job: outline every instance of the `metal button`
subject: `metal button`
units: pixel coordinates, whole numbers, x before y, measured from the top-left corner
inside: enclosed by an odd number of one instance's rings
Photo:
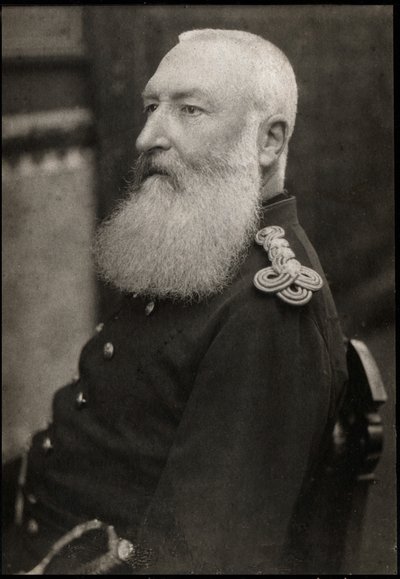
[[[134,545],[129,541],[125,539],[120,539],[118,544],[117,551],[118,557],[123,561],[127,561],[134,551]]]
[[[103,351],[103,355],[104,359],[110,359],[113,357],[114,353],[114,347],[112,343],[110,342],[108,342],[104,344]]]
[[[95,329],[98,333],[102,331],[104,327],[104,323],[102,322],[98,324]]]
[[[39,526],[36,520],[34,519],[30,519],[27,523],[27,530],[29,534],[37,534],[39,529]]]
[[[154,309],[155,305],[154,301],[150,301],[146,306],[145,309],[145,313],[147,316],[151,314]]]
[[[37,499],[36,498],[32,493],[28,493],[30,494],[27,494],[27,501],[31,504],[33,505],[37,503]]]
[[[79,392],[76,398],[76,403],[79,409],[86,405],[87,401],[85,397],[84,396],[83,392]]]
[[[51,451],[53,449],[53,445],[51,440],[49,437],[45,437],[42,443],[42,448],[47,452]]]

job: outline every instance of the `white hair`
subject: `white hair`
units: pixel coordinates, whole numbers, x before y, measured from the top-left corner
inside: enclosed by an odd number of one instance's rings
[[[181,159],[177,151],[171,150],[144,153],[138,161],[136,174],[129,196],[120,204],[111,217],[102,224],[98,230],[94,246],[95,258],[99,273],[104,280],[124,291],[159,298],[189,301],[198,301],[221,291],[232,281],[252,244],[259,223],[260,181],[256,144],[249,125],[230,150],[212,151],[206,148],[200,157],[190,163]],[[146,178],[146,165],[151,161],[154,167],[166,169],[171,178],[160,175]]]
[[[252,93],[254,110],[263,115],[281,114],[286,118],[288,125],[288,137],[292,135],[295,123],[297,108],[297,85],[294,72],[289,61],[282,51],[270,42],[259,36],[245,31],[218,29],[198,29],[184,32],[179,35],[179,42],[200,41],[222,42],[236,48],[239,58],[245,59],[246,67],[250,72],[250,76],[254,81]]]

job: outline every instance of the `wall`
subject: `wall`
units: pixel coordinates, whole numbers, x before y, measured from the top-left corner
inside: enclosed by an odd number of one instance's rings
[[[95,285],[89,249],[95,219],[96,201],[94,192],[95,166],[90,98],[87,80],[81,8],[40,7],[2,8],[3,56],[3,134],[2,184],[3,294],[2,310],[3,318],[3,459],[8,459],[19,452],[31,433],[44,426],[50,418],[52,393],[75,374],[81,345],[91,334],[95,324]]]

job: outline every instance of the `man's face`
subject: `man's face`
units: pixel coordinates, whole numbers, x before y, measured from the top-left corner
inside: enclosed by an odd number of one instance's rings
[[[247,85],[244,81],[246,74],[223,46],[200,42],[184,42],[174,47],[162,61],[153,77],[149,81],[143,93],[144,108],[148,118],[136,144],[139,152],[151,152],[164,153],[167,160],[169,151],[183,161],[194,166],[215,154],[219,155],[229,151],[238,139],[247,121],[248,106],[243,89]]]
[[[255,120],[248,120],[247,109],[240,82],[240,75],[232,59],[214,46],[190,42],[176,47],[166,57],[145,90],[145,103],[148,113],[148,120],[137,142],[141,154],[136,165],[128,196],[109,219],[100,226],[96,240],[95,255],[100,275],[121,290],[156,297],[190,300],[203,298],[221,291],[235,275],[254,236],[259,216],[260,174],[256,141],[257,125]]]

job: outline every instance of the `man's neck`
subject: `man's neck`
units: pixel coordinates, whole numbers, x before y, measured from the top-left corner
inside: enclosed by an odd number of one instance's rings
[[[266,208],[273,204],[277,202],[283,201],[290,198],[290,197],[289,193],[285,190],[281,190],[283,191],[278,192],[274,195],[268,199],[264,199],[262,203],[262,208]]]
[[[264,202],[271,199],[275,196],[281,193],[284,189],[284,179],[279,170],[267,176],[263,180],[261,188],[261,198],[262,202]]]

